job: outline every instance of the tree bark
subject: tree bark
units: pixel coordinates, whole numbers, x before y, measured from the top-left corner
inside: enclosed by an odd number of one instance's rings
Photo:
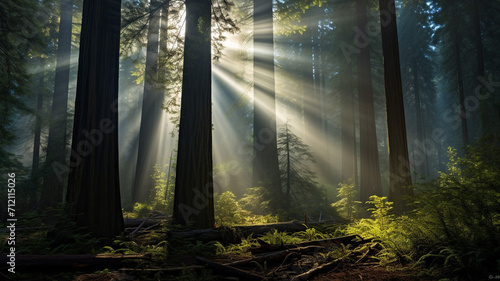
[[[415,108],[415,114],[417,130],[417,138],[420,142],[424,143],[424,135],[423,120],[421,102],[420,95],[419,78],[418,63],[416,58],[413,58],[412,66],[413,78],[413,84]],[[426,166],[428,162],[428,158],[426,149],[427,148],[423,147],[421,152],[424,158],[424,162],[415,166],[415,170],[422,176],[426,176]]]
[[[341,92],[341,132],[342,154],[342,181],[347,183],[351,179],[356,186],[357,184],[357,168],[356,161],[357,155],[356,144],[354,106],[354,101],[353,94],[354,96],[352,68],[350,64],[347,64],[344,68],[345,81],[348,87]]]
[[[57,62],[55,78],[54,91],[49,123],[50,123],[47,147],[47,152],[44,171],[44,179],[41,194],[40,204],[41,208],[52,207],[63,201],[63,192],[66,173],[57,167],[66,165],[67,161],[66,144],[67,110],[70,69],[72,25],[72,0],[61,0],[61,13],[58,39]]]
[[[253,186],[262,186],[268,189],[271,195],[271,205],[276,209],[281,207],[282,203],[281,197],[282,193],[280,181],[280,176],[277,147],[276,124],[275,78],[274,75],[274,55],[273,32],[273,5],[271,0],[254,0],[254,124],[253,147],[254,158],[253,159],[253,171],[252,182]]]
[[[340,115],[341,131],[342,159],[342,182],[348,183],[351,178],[354,185],[358,187],[357,168],[356,130],[355,122],[354,89],[354,75],[351,62],[346,59],[341,61],[342,63],[339,79],[341,89],[340,97],[341,117]],[[353,16],[342,20],[339,19],[339,26],[343,27],[338,29],[338,37],[345,41],[352,39],[352,33],[350,32],[353,28],[355,24],[355,17]],[[343,14],[354,14],[353,5],[349,3],[347,4],[339,4],[339,8],[335,14],[336,18],[340,18]]]
[[[178,149],[173,217],[176,222],[184,225],[191,223],[197,228],[214,228],[213,176],[212,147],[211,73],[211,2],[207,0],[186,0],[186,34],[184,56],[184,63]]]
[[[484,48],[482,40],[481,24],[479,12],[478,1],[476,0],[470,0],[471,7],[472,23],[473,27],[474,37],[474,43],[476,51],[477,67],[477,77],[485,77]],[[488,107],[486,101],[481,100],[480,104],[481,110],[481,118],[482,132],[484,136],[491,130],[490,125]],[[487,91],[482,86],[481,91]]]
[[[413,195],[411,175],[409,164],[408,150],[405,119],[400,67],[396,17],[394,0],[380,0],[379,2],[381,21],[381,29],[384,64],[384,77],[386,97],[386,105],[390,174],[390,179],[389,200],[394,202],[394,210],[397,212],[402,212],[409,209],[404,197]]]
[[[286,136],[286,161],[287,165],[286,170],[286,196],[287,200],[286,205],[288,211],[290,210],[291,200],[290,196],[291,188],[291,171],[290,150],[290,141],[288,123],[285,124]]]
[[[467,146],[469,143],[468,131],[467,118],[467,114],[465,104],[465,99],[464,86],[463,77],[462,64],[460,44],[460,39],[457,29],[454,32],[453,45],[454,43],[455,60],[458,66],[457,71],[457,76],[459,96],[460,106],[460,112],[462,132],[462,136],[463,146]]]
[[[35,118],[36,118],[35,125],[34,135],[33,150],[32,163],[31,178],[33,182],[33,190],[37,192],[40,185],[40,175],[39,166],[40,156],[41,134],[41,117],[43,106],[43,99],[44,92],[38,91],[37,102]],[[39,84],[40,89],[43,89],[44,85],[45,75],[45,61],[46,60],[42,59],[42,72],[40,73]],[[31,204],[33,200],[31,197],[28,203]]]
[[[360,49],[358,56],[358,84],[359,106],[360,153],[360,199],[363,203],[369,200],[370,195],[382,195],[381,178],[379,161],[375,120],[373,91],[370,58],[370,46],[369,42],[365,42]],[[357,28],[357,36],[362,33],[365,34],[365,29],[368,21],[367,16],[367,0],[356,0]],[[366,37],[360,40],[370,40]]]
[[[123,232],[123,220],[121,208],[118,157],[118,85],[121,0],[85,0],[83,4],[83,12],[82,29],[80,37],[80,49],[72,144],[72,151],[68,184],[67,200],[70,214],[76,221],[79,226],[87,227],[90,232],[99,237],[111,238]]]

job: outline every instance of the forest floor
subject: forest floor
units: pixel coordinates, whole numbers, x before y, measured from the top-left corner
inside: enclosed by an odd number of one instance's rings
[[[337,267],[327,272],[314,277],[302,279],[300,280],[323,281],[348,281],[352,280],[373,281],[433,281],[438,280],[434,277],[429,277],[419,276],[419,270],[399,267],[388,269],[382,266],[373,264],[355,264],[357,265],[343,263]],[[143,276],[138,276],[130,274],[114,272],[108,273],[101,273],[83,274],[76,277],[75,281],[131,281],[156,280],[153,278],[147,279]],[[155,279],[158,280],[242,280],[246,280],[227,277],[223,277],[214,271],[209,277],[193,276],[192,279],[186,276],[178,279]],[[268,280],[278,280],[282,281],[291,279],[282,278],[280,279],[265,279]],[[461,280],[455,278],[452,280]]]
[[[375,258],[383,248],[379,243],[363,239],[356,235],[336,237],[328,236],[316,237],[320,232],[310,227],[301,233],[314,234],[312,239],[306,239],[283,242],[287,239],[300,237],[297,233],[273,231],[264,235],[242,236],[241,243],[220,243],[210,240],[200,241],[196,238],[181,238],[173,236],[165,227],[150,221],[151,227],[142,226],[130,228],[125,239],[109,247],[107,254],[87,255],[78,262],[58,259],[57,255],[37,256],[39,262],[47,263],[47,267],[38,265],[35,270],[32,266],[19,267],[18,272],[25,272],[10,279],[0,279],[4,280],[111,281],[133,281],[166,280],[187,281],[194,280],[318,280],[374,280],[407,281],[420,280],[425,281],[438,280],[436,276],[421,274],[420,270],[409,265],[404,266],[396,261],[385,263]],[[96,264],[94,258],[103,255],[114,256],[118,260],[102,259]],[[81,259],[83,255],[67,255],[68,257]],[[273,239],[279,239],[271,244],[265,242]],[[227,235],[228,229],[218,231]],[[291,226],[296,227],[298,222],[292,222]],[[128,260],[120,259],[128,254]],[[136,260],[135,256],[147,256]],[[191,233],[200,231],[196,230],[181,233]],[[49,262],[53,259],[60,264]],[[59,267],[64,272],[56,272]],[[291,227],[285,224],[278,227]],[[214,234],[211,229],[207,234]],[[281,243],[275,243],[281,238]],[[30,273],[25,270],[31,268]]]
[[[357,265],[349,264],[343,264],[329,272],[320,275],[310,280],[319,281],[335,281],[352,280],[375,281],[414,281],[418,280],[425,281],[432,281],[436,280],[435,277],[427,277],[419,276],[419,270],[400,267],[396,267],[391,269],[378,265],[370,264],[361,264]]]

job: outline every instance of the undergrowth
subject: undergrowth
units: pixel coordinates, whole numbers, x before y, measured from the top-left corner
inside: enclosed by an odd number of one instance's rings
[[[68,217],[63,205],[53,208],[48,208],[42,211],[33,211],[25,214],[19,218],[16,227],[16,245],[22,245],[22,247],[18,247],[16,254],[42,254],[46,255],[65,254],[96,253],[103,244],[103,240],[96,238],[83,228],[77,226],[75,222]],[[8,243],[3,243],[0,248],[3,252],[7,252]]]
[[[248,193],[240,200],[236,200],[236,196],[230,191],[223,192],[222,194],[215,194],[214,196],[215,220],[218,226],[224,226],[243,225],[260,224],[278,222],[278,217],[270,214],[263,214],[253,213],[255,206],[260,206],[267,209],[268,201],[263,201],[259,202],[259,200],[264,200],[255,195],[255,190],[261,190],[258,188],[250,188]],[[258,201],[251,201],[256,200]]]
[[[345,230],[346,234],[358,234],[365,238],[374,238],[373,242],[379,242],[383,248],[377,256],[381,263],[386,265],[396,262],[422,268],[422,272],[436,277],[445,273],[454,276],[465,276],[470,280],[478,280],[487,279],[490,274],[500,272],[500,151],[498,139],[488,137],[475,145],[467,147],[464,157],[457,157],[456,151],[450,148],[447,171],[440,173],[439,177],[427,183],[414,186],[416,195],[412,199],[413,211],[403,215],[394,215],[392,211],[392,203],[387,201],[385,197],[371,196],[367,203],[372,205],[371,217],[358,220],[348,225]]]

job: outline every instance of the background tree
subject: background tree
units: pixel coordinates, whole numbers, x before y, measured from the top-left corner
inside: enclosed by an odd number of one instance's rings
[[[455,92],[458,99],[458,106],[454,109],[458,114],[460,122],[460,126],[452,125],[456,129],[461,128],[462,145],[465,146],[469,144],[468,114],[466,110],[465,100],[466,96],[466,78],[463,70],[465,65],[462,56],[464,45],[462,34],[466,24],[458,14],[465,11],[463,3],[452,2],[444,0],[438,3],[444,10],[434,15],[434,21],[443,26],[436,33],[436,37],[442,45],[442,59],[443,57],[442,68],[447,74],[449,82],[448,87],[450,91]]]
[[[342,153],[341,178],[342,182],[346,183],[351,179],[354,186],[358,187],[357,167],[356,132],[355,116],[354,89],[353,65],[350,60],[344,57],[341,48],[335,48],[336,56],[341,59],[338,59],[339,65],[339,70],[338,79],[335,81],[340,93],[340,98],[341,114],[340,118],[341,138]],[[347,42],[352,39],[351,32],[355,24],[353,19],[350,15],[354,14],[354,8],[352,3],[342,3],[336,5],[336,9],[334,9],[335,22],[338,28],[334,30],[336,38],[342,41]]]
[[[384,68],[384,76],[386,97],[387,124],[389,148],[390,179],[389,200],[394,201],[394,210],[400,212],[409,210],[403,198],[408,195],[413,195],[411,176],[409,165],[404,109],[399,56],[399,48],[397,32],[396,13],[394,0],[380,0],[379,4],[381,20],[381,31],[383,48]]]
[[[356,35],[355,40],[359,41],[359,53],[357,57],[358,86],[359,106],[360,156],[360,200],[364,202],[368,201],[371,195],[382,195],[381,179],[378,154],[377,139],[375,121],[374,102],[372,80],[370,56],[370,40],[366,34],[366,30],[368,21],[367,16],[367,0],[356,0]]]
[[[40,26],[40,19],[33,16],[39,14],[38,11],[43,10],[38,3],[31,1],[2,1],[0,4],[0,35],[2,39],[0,42],[0,98],[1,102],[0,109],[0,160],[0,171],[2,171],[2,177],[9,171],[21,168],[20,162],[15,155],[9,148],[15,142],[16,138],[14,131],[14,121],[19,114],[32,112],[26,105],[22,98],[29,93],[29,75],[26,66],[29,57],[29,53],[42,47],[42,43],[40,35],[37,31]]]
[[[100,237],[113,237],[123,231],[123,220],[121,208],[118,160],[118,109],[117,111],[120,31],[121,0],[85,0],[83,4],[83,14],[78,73],[77,92],[72,142],[67,196],[66,200],[69,204],[69,211],[79,226],[87,227],[89,231]]]
[[[163,85],[161,85],[162,80],[159,79],[160,71],[160,45],[165,43],[164,52],[166,47],[166,33],[162,32],[161,28],[167,18],[161,14],[167,11],[169,2],[161,3],[156,0],[150,1],[146,60],[144,76],[144,86],[141,117],[136,170],[132,199],[133,202],[141,202],[146,201],[154,189],[154,183],[151,175],[154,174],[154,165],[157,164],[164,166],[159,162],[158,151],[160,148],[160,127],[161,123],[164,99]],[[165,37],[159,37],[163,34]]]
[[[431,120],[435,118],[435,111],[433,108],[436,92],[434,79],[435,75],[435,54],[431,48],[431,43],[433,32],[430,26],[428,18],[430,13],[426,2],[409,2],[401,7],[400,20],[401,24],[399,25],[398,32],[400,51],[402,83],[403,91],[405,102],[408,138],[410,141],[409,147],[410,157],[414,171],[421,176],[430,175],[431,157],[434,152],[422,145],[431,134],[433,128]]]
[[[253,186],[265,186],[269,191],[273,199],[271,204],[275,208],[279,208],[278,204],[281,193],[281,189],[277,148],[276,125],[276,110],[275,89],[274,66],[273,17],[273,6],[272,1],[264,0],[254,0],[254,106],[253,145],[254,157],[252,166],[253,168],[253,176],[252,178]]]
[[[282,187],[282,189],[287,199],[283,201],[287,204],[284,207],[290,217],[299,218],[305,213],[314,213],[319,214],[321,209],[323,200],[318,200],[323,195],[318,186],[315,173],[311,171],[310,164],[314,162],[313,155],[311,151],[311,147],[306,144],[295,134],[291,131],[291,127],[288,122],[280,127],[278,134],[278,150]]]
[[[174,219],[177,223],[184,224],[192,223],[196,228],[210,228],[214,226],[213,179],[212,146],[211,73],[211,2],[207,0],[186,0],[186,32],[180,120],[179,137],[176,171],[176,179],[174,201]]]
[[[50,116],[50,123],[47,147],[47,154],[45,162],[45,168],[41,199],[40,203],[41,207],[52,207],[63,201],[63,189],[65,180],[61,174],[58,174],[57,168],[55,169],[54,163],[66,164],[66,129],[67,115],[68,93],[70,78],[71,37],[72,33],[72,15],[73,5],[71,0],[63,0],[60,9],[61,12],[57,45],[57,64],[56,68],[52,106]]]

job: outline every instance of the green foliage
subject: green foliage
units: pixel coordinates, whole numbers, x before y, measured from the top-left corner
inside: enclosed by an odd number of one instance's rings
[[[167,259],[169,252],[169,243],[165,234],[165,228],[160,231],[154,231],[138,236],[122,236],[115,240],[111,246],[108,245],[103,247],[101,252],[104,254],[150,254],[152,262],[163,262]]]
[[[306,227],[306,230],[290,234],[286,232],[281,232],[275,229],[266,233],[259,238],[270,244],[275,245],[292,244],[299,243],[305,241],[310,241],[318,239],[324,239],[329,237],[329,235],[321,232],[314,228]],[[246,238],[242,238],[241,243],[237,244],[232,244],[225,246],[219,242],[215,242],[216,252],[217,255],[234,255],[245,256],[250,255],[249,249],[253,247],[259,247],[260,245],[257,240],[250,235]]]
[[[278,13],[277,13],[279,25],[278,24],[276,33],[279,35],[283,35],[287,36],[298,33],[303,34],[308,26],[302,24],[301,26],[302,16],[306,11],[315,6],[320,7],[325,4],[326,4],[326,0],[299,0],[297,1],[279,1],[278,8]]]
[[[371,196],[368,203],[374,206],[369,209],[373,215],[368,219],[362,219],[348,226],[345,231],[352,234],[358,234],[365,238],[374,237],[384,248],[377,256],[382,264],[398,261],[403,263],[414,262],[414,266],[426,266],[429,274],[446,271],[456,274],[466,274],[471,281],[478,276],[486,276],[491,272],[499,270],[500,256],[500,181],[500,151],[498,139],[493,137],[482,140],[474,146],[467,147],[464,158],[457,157],[456,150],[449,149],[449,160],[447,172],[441,172],[439,178],[425,184],[420,184],[414,199],[413,210],[410,214],[397,217],[391,214],[391,202],[387,202],[384,197]]]
[[[167,164],[161,170],[158,165],[154,165],[154,174],[150,176],[154,179],[154,188],[153,192],[150,196],[150,203],[143,203],[137,202],[134,204],[132,212],[127,212],[123,215],[128,218],[146,218],[150,216],[154,211],[158,211],[168,215],[168,214],[172,214],[174,196],[175,182],[175,175],[171,174],[170,176],[170,180],[167,180],[167,172],[166,174]]]
[[[215,247],[216,242],[214,242],[204,243],[200,241],[195,241],[197,242],[189,243],[185,244],[183,247],[179,247],[177,250],[177,254],[181,256],[190,255],[200,255],[209,256],[214,254],[215,253],[216,245]]]
[[[310,228],[306,226],[306,230],[298,232],[295,233],[294,236],[298,237],[304,240],[310,241],[318,239],[324,239],[328,237],[328,235],[326,234],[324,234],[314,228]]]
[[[238,202],[242,209],[257,215],[263,215],[271,213],[269,206],[270,201],[269,200],[269,193],[267,189],[263,187],[252,187],[247,189],[247,193],[245,193],[243,198],[241,198]]]
[[[162,170],[156,163],[154,168],[155,172],[152,176],[155,182],[154,189],[155,193],[153,196],[153,209],[160,211],[166,214],[172,214],[174,196],[175,182],[175,177],[174,173],[170,173],[170,179],[167,178],[167,174],[166,172],[168,165],[165,165]]]
[[[277,222],[278,218],[269,214],[263,215],[255,214],[248,210],[241,207],[242,205],[252,210],[257,206],[267,206],[268,201],[266,202],[253,201],[253,199],[258,200],[259,196],[255,191],[260,190],[260,187],[255,189],[251,189],[251,193],[243,198],[239,201],[236,200],[236,196],[231,191],[227,191],[221,194],[215,194],[214,197],[215,218],[217,224],[224,226],[229,226],[239,224],[259,224]]]
[[[102,240],[95,238],[84,229],[77,226],[76,223],[67,216],[63,206],[55,208],[48,208],[42,212],[33,212],[25,214],[15,226],[20,230],[16,232],[16,245],[23,245],[18,248],[20,254],[70,254],[93,253],[102,246]],[[5,243],[0,248],[3,252],[7,252],[7,244]]]
[[[136,202],[133,207],[133,209],[131,213],[125,213],[124,217],[129,218],[135,218],[133,219],[142,218],[147,218],[152,213],[153,209],[151,205],[147,203],[142,203]]]
[[[279,128],[277,136],[278,156],[283,193],[286,197],[277,199],[279,204],[274,204],[282,207],[284,219],[301,219],[305,213],[316,216],[328,211],[329,207],[324,203],[325,194],[324,190],[317,181],[316,174],[312,171],[311,166],[315,161],[311,152],[310,146],[303,142],[300,137],[293,133],[290,124],[287,122]]]
[[[262,240],[270,244],[275,245],[291,244],[298,243],[303,241],[301,238],[290,235],[285,232],[279,232],[279,231],[275,229],[275,230],[267,232],[266,234],[261,237]]]
[[[39,30],[47,24],[47,20],[50,10],[39,1],[29,1],[25,0],[17,1],[9,0],[0,2],[0,33],[2,37],[0,47],[0,157],[0,169],[2,182],[6,182],[5,173],[20,172],[21,163],[10,146],[15,145],[18,138],[15,121],[32,111],[25,103],[25,96],[30,94],[30,80],[27,63],[29,58],[43,48],[43,35]],[[1,197],[2,202],[6,202],[5,197]]]
[[[345,183],[339,183],[338,193],[337,197],[341,200],[331,204],[331,206],[337,208],[340,214],[349,219],[354,218],[357,213],[359,213],[360,206],[361,202],[354,199],[358,197],[358,192],[353,183],[352,184],[352,178],[349,182]]]
[[[439,178],[427,184],[420,185],[421,192],[417,196],[415,202],[415,221],[411,238],[414,242],[420,244],[419,254],[431,254],[422,256],[420,262],[433,260],[436,266],[445,266],[451,270],[465,270],[471,274],[486,273],[487,269],[491,270],[497,268],[500,254],[500,211],[500,149],[496,138],[486,138],[474,146],[467,147],[464,158],[458,158],[455,150],[449,149],[449,160],[447,172],[441,172]],[[434,261],[440,256],[441,264]]]
[[[231,191],[227,191],[219,195],[220,194],[214,194],[215,214],[215,220],[222,225],[230,225],[239,224],[244,222],[244,218],[242,215],[242,209],[238,206],[238,202],[235,200],[236,196]]]
[[[256,239],[251,236],[253,235],[251,235],[246,238],[241,238],[241,243],[237,244],[228,244],[230,245],[225,246],[219,242],[215,242],[214,246],[216,247],[216,254],[219,255],[238,255],[243,256],[250,255],[249,250],[250,248],[259,246],[259,244]]]
[[[409,237],[408,228],[412,221],[406,216],[395,217],[391,214],[392,202],[388,202],[386,197],[381,197],[374,195],[366,203],[374,206],[368,209],[371,213],[371,218],[363,219],[351,224],[346,228],[346,232],[350,234],[357,234],[364,238],[374,238],[374,242],[379,242],[384,249],[378,254],[381,264],[386,264],[397,261],[405,263],[412,260],[412,245]]]

